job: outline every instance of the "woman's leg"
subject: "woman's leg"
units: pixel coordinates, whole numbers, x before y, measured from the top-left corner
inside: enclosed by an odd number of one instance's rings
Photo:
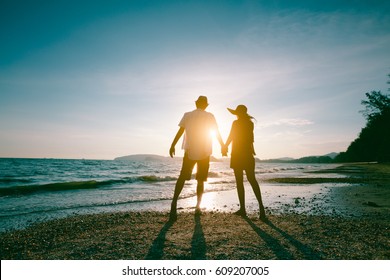
[[[234,169],[234,171],[236,182],[238,196],[240,204],[240,210],[236,213],[239,214],[245,215],[246,212],[245,207],[245,193],[243,181],[243,170],[238,169]]]
[[[256,179],[254,169],[247,169],[246,172],[247,178],[252,187],[259,204],[260,216],[261,219],[265,219],[265,210],[263,205],[261,193],[259,185]]]

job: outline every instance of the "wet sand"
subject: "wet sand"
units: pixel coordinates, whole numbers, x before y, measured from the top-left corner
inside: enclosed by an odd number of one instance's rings
[[[302,213],[310,215],[327,215],[357,218],[363,217],[390,216],[390,164],[361,163],[356,164],[340,165],[340,167],[312,172],[316,176],[299,178],[293,177],[273,178],[267,181],[281,183],[288,185],[322,185],[322,191],[317,193],[310,199],[301,196],[295,198],[295,203],[282,206],[277,212],[290,213]],[[321,174],[327,175],[334,174],[338,177],[321,177]]]
[[[343,165],[336,169],[320,171],[341,173],[354,182],[332,187],[321,200],[320,204],[302,198],[298,199],[296,204],[306,203],[315,207],[306,213],[294,213],[294,206],[288,206],[289,210],[276,215],[268,208],[268,222],[260,221],[253,211],[248,217],[240,217],[228,212],[214,211],[207,211],[195,216],[192,210],[180,211],[176,222],[170,224],[167,212],[135,212],[82,215],[40,223],[23,230],[17,230],[0,234],[0,256],[2,260],[11,259],[92,259],[96,260],[119,259],[261,259],[361,259],[365,260],[390,259],[390,165],[357,164],[355,165]],[[338,209],[325,215],[315,209],[325,204],[331,209]],[[315,178],[284,178],[283,180],[300,180],[299,184],[313,180],[318,180],[318,173]]]

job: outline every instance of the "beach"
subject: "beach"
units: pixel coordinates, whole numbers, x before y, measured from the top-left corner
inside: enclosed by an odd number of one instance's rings
[[[390,260],[390,170],[389,165],[377,164],[357,164],[353,165],[342,165],[334,169],[320,170],[312,177],[299,178],[287,177],[277,179],[287,184],[309,184],[314,184],[322,180],[334,180],[353,181],[353,184],[332,188],[321,197],[323,203],[305,212],[295,212],[293,206],[280,205],[288,209],[274,213],[271,209],[267,209],[268,221],[261,221],[254,210],[246,217],[235,216],[231,211],[206,210],[200,215],[195,215],[192,208],[179,210],[177,222],[168,222],[168,211],[132,211],[79,215],[37,223],[25,229],[8,231],[0,234],[1,260],[20,259],[64,260],[68,259],[85,260],[117,260],[168,259],[172,260],[187,259],[209,259],[220,260],[249,259],[346,260],[350,259],[367,260]],[[314,204],[315,198],[297,197],[296,204]],[[346,175],[340,178],[327,177],[321,180],[321,174],[337,173]],[[315,210],[325,204],[331,209],[329,213]]]

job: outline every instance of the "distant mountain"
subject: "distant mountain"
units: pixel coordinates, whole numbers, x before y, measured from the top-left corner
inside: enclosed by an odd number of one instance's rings
[[[261,162],[278,163],[290,162],[296,159],[288,157],[283,157],[281,158],[269,159],[261,160],[257,158],[256,159],[257,162]]]
[[[161,155],[147,154],[134,154],[136,155],[131,155],[119,157],[118,157],[113,160],[117,160],[134,161],[163,161],[169,159],[169,157],[159,156]]]
[[[295,163],[332,163],[333,161],[333,159],[331,157],[327,156],[307,156],[309,157],[304,157],[290,161],[290,162]]]
[[[333,159],[336,158],[337,155],[338,157],[339,153],[333,152],[325,155],[323,156],[327,156]]]
[[[339,153],[334,152],[321,156],[312,156],[302,157],[297,159],[286,157],[279,158],[273,159],[261,160],[261,162],[280,163],[331,163],[338,154]]]

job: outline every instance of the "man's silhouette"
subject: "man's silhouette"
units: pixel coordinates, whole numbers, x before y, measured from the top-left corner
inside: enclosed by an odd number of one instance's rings
[[[170,219],[175,221],[177,217],[177,201],[186,181],[191,179],[192,171],[196,163],[197,165],[197,172],[196,176],[197,184],[197,201],[195,213],[200,214],[200,205],[204,189],[204,181],[207,181],[209,166],[210,155],[212,154],[212,131],[215,131],[218,140],[222,148],[224,144],[217,125],[214,115],[205,111],[208,105],[207,97],[203,96],[199,96],[198,100],[195,102],[196,106],[196,110],[185,113],[179,124],[179,129],[172,143],[169,153],[172,158],[175,153],[175,145],[184,133],[183,148],[185,151],[180,174],[175,186],[174,194],[171,206]]]

